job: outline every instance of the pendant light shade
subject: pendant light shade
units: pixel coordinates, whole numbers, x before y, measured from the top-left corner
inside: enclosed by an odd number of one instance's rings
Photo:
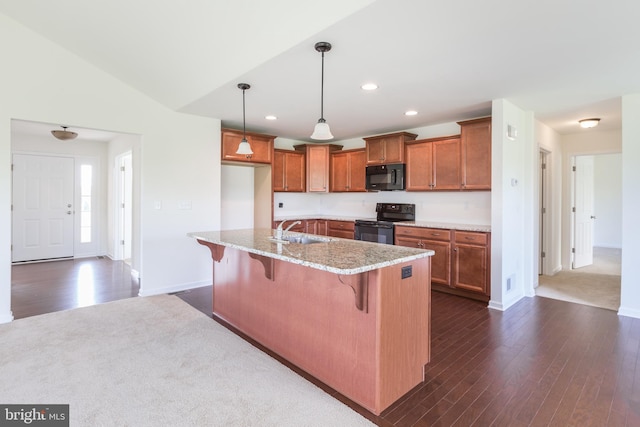
[[[60,126],[64,129],[62,130],[52,130],[51,132],[54,137],[60,140],[70,140],[75,139],[78,135],[76,132],[68,131],[66,126]]]
[[[243,98],[243,138],[240,143],[236,152],[236,154],[245,155],[252,155],[253,152],[249,143],[246,138],[246,129],[245,106],[245,91],[249,89],[250,85],[246,83],[238,83],[238,88],[242,90]]]
[[[319,42],[315,44],[315,51],[321,52],[322,58],[321,86],[321,116],[316,125],[313,133],[310,137],[316,140],[328,140],[333,139],[329,126],[326,122],[323,116],[323,103],[324,81],[324,53],[330,51],[332,47],[330,43],[326,42]]]

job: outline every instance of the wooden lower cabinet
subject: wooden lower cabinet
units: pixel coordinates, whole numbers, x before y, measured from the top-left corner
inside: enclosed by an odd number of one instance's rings
[[[454,230],[396,225],[395,230],[395,244],[403,246],[434,250],[435,254],[431,258],[432,289],[486,301],[490,299],[490,234],[482,232],[471,232]]]
[[[490,254],[489,235],[485,233],[454,231],[453,254],[453,284],[455,288],[471,291],[490,296],[490,285],[489,264]]]
[[[328,236],[341,238],[354,239],[355,231],[355,222],[351,221],[345,221],[327,220],[327,226],[326,235]]]

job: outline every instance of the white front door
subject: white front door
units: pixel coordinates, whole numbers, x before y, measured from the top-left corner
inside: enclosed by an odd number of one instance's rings
[[[575,210],[574,217],[574,246],[573,268],[578,268],[593,264],[593,246],[594,210],[594,161],[593,156],[575,156],[574,193],[574,206]]]
[[[12,205],[12,261],[16,262],[70,257],[74,256],[74,159],[65,157],[13,154]]]

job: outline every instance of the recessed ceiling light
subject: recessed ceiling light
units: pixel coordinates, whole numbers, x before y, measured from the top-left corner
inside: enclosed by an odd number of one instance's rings
[[[273,115],[268,115],[264,117],[266,118],[264,119],[269,120],[277,120],[277,117]]]
[[[361,86],[361,89],[368,91],[376,90],[378,87],[378,85],[374,83],[366,83]]]
[[[579,121],[581,127],[584,128],[591,128],[596,126],[599,124],[600,118],[590,118],[588,119],[584,119]]]
[[[406,111],[405,114],[407,116],[414,116],[418,114],[418,112],[414,110],[408,110],[410,111]]]

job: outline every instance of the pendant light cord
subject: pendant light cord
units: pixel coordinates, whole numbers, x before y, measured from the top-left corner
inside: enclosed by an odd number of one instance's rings
[[[245,89],[242,90],[243,96],[243,140],[246,140],[246,125],[245,106]]]
[[[325,121],[324,120],[323,109],[323,103],[324,83],[324,52],[325,51],[321,52],[322,57],[322,61],[321,80],[321,120]]]

